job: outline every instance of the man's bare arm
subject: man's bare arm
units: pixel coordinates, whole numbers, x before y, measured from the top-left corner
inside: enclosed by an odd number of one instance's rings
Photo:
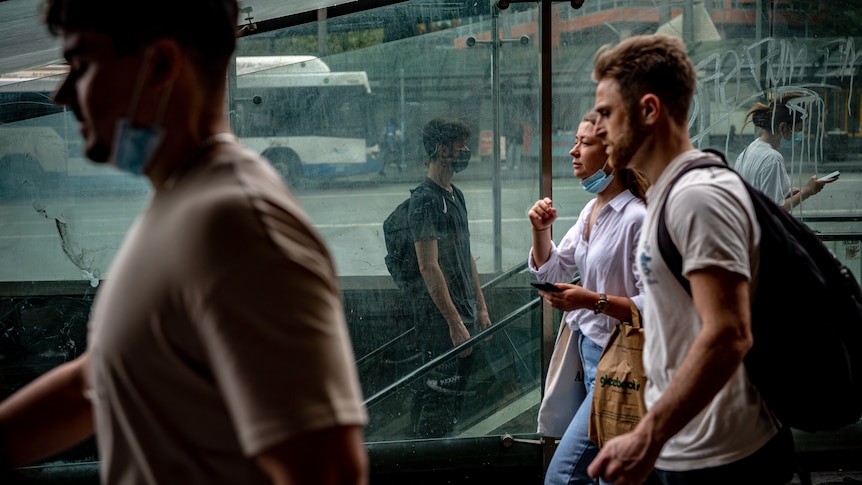
[[[491,324],[489,313],[482,289],[481,284],[475,260],[471,254],[471,270],[473,277],[474,285],[474,289],[476,296],[476,307],[479,330],[483,330],[489,327]]]
[[[369,481],[369,466],[367,452],[364,446],[362,428],[358,426],[340,426],[299,435],[256,456],[257,463],[271,477],[273,485],[366,485]]]
[[[680,430],[709,403],[736,371],[753,343],[751,328],[748,281],[744,276],[717,268],[708,268],[689,274],[694,304],[702,322],[702,328],[664,395],[653,407],[646,425],[653,427],[657,437],[664,443]]]
[[[91,402],[85,395],[88,353],[74,360],[52,369],[0,403],[0,437],[6,463],[10,466],[19,466],[48,457],[81,441],[94,433],[94,426]]]
[[[605,445],[588,469],[591,476],[601,476],[604,480],[622,484],[641,483],[651,471],[662,447],[709,403],[741,365],[744,357],[753,343],[751,332],[748,281],[744,276],[718,268],[707,268],[693,272],[689,276],[694,304],[702,322],[702,328],[673,378],[667,390],[643,418],[633,432],[614,438]]]
[[[466,328],[452,300],[441,268],[438,262],[438,249],[437,240],[416,241],[415,245],[420,271],[430,296],[449,326],[450,334],[454,347],[471,338],[469,332]],[[468,348],[467,354],[471,353]]]

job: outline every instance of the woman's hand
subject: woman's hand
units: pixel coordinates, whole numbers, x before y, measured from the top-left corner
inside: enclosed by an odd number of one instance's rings
[[[569,311],[581,308],[593,308],[597,297],[595,292],[586,289],[578,285],[559,283],[554,284],[563,291],[557,292],[539,291],[539,295],[549,303],[553,308],[564,311]]]
[[[546,196],[545,198],[538,200],[529,211],[528,214],[533,230],[540,231],[550,228],[557,217],[557,211],[552,205],[552,200]]]

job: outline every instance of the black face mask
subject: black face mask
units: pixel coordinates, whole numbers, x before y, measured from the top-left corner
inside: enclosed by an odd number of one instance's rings
[[[452,161],[452,167],[455,173],[461,172],[468,167],[471,156],[471,152],[467,149],[463,149],[458,151],[457,157]]]

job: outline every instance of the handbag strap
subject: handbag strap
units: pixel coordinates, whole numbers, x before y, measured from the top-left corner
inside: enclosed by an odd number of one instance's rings
[[[640,312],[633,300],[629,299],[631,311],[632,318],[632,326],[635,328],[641,328],[641,323]]]

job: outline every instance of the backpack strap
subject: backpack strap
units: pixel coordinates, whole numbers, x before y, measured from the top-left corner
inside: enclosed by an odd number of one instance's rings
[[[712,149],[704,149],[703,152],[716,155],[720,158],[721,162],[716,161],[713,156],[703,156],[691,162],[671,180],[659,214],[657,233],[657,240],[660,253],[667,266],[675,276],[677,280],[690,296],[691,294],[690,282],[682,274],[682,257],[670,235],[666,223],[666,205],[673,187],[681,177],[691,170],[710,167],[720,167],[729,168],[723,153]]]

